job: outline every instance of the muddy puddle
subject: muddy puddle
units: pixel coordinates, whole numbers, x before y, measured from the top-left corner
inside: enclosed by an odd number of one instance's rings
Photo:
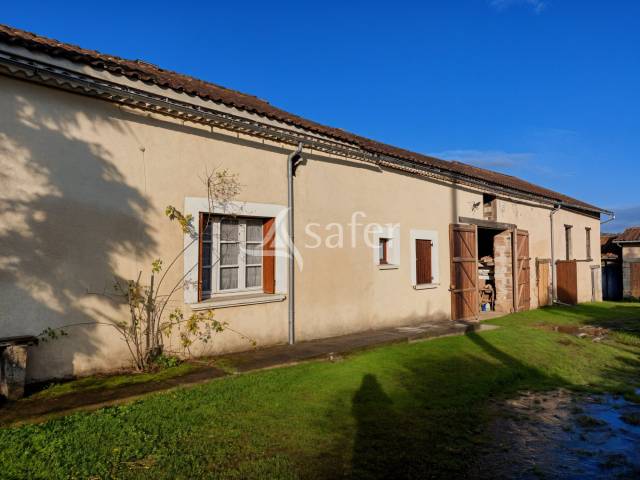
[[[537,479],[543,478],[558,479],[600,479],[605,478],[640,479],[640,405],[627,401],[622,397],[610,395],[578,395],[562,390],[548,393],[526,393],[517,398],[494,404],[495,418],[490,427],[491,445],[483,455],[477,474],[482,478]]]

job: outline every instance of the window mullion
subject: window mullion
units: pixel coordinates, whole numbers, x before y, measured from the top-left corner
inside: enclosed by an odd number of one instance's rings
[[[221,250],[220,243],[221,235],[220,218],[214,218],[212,228],[212,267],[212,291],[219,291],[221,283],[220,280],[220,258]]]
[[[238,287],[242,289],[246,289],[246,246],[247,248],[246,239],[246,226],[247,228],[246,220],[239,220],[239,236],[238,263],[239,267],[238,278]]]

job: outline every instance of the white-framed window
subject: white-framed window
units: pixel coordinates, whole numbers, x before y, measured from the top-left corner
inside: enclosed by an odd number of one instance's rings
[[[381,269],[398,269],[400,262],[400,231],[398,225],[390,225],[386,226],[379,226],[371,232],[372,237],[370,237],[373,242],[373,262]]]
[[[183,287],[184,303],[197,308],[204,307],[208,300],[230,302],[234,299],[253,295],[260,296],[273,294],[282,296],[287,294],[287,267],[288,261],[286,240],[288,236],[286,218],[287,208],[283,205],[233,201],[211,212],[209,199],[205,197],[185,197],[184,212],[193,216],[194,222],[184,236],[184,282]],[[262,257],[258,261],[257,254],[259,244],[262,250]],[[224,217],[230,222],[220,222]],[[206,216],[211,220],[208,227]],[[261,223],[262,231],[257,230]]]
[[[417,289],[435,287],[440,284],[439,265],[439,245],[438,232],[431,230],[410,230],[411,252],[411,276],[412,286]]]

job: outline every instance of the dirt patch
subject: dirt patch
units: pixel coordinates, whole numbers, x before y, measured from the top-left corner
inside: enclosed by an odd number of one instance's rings
[[[536,479],[543,478],[566,479],[640,478],[640,425],[634,421],[640,417],[640,405],[629,402],[621,397],[609,395],[576,395],[564,390],[547,393],[526,393],[515,399],[495,403],[492,407],[494,419],[490,427],[490,445],[483,454],[478,476],[483,478]]]
[[[99,389],[63,395],[57,397],[40,399],[36,398],[31,399],[27,398],[16,402],[7,402],[0,411],[0,426],[43,420],[59,414],[67,414],[80,410],[92,410],[106,406],[132,400],[147,394],[179,387],[197,384],[224,376],[225,372],[213,367],[203,367],[183,375],[162,380],[126,385],[114,388]]]
[[[581,326],[579,325],[564,325],[542,324],[534,326],[539,329],[572,335],[581,338],[590,338],[594,341],[600,341],[606,338],[610,334],[610,330],[602,327],[586,325]]]

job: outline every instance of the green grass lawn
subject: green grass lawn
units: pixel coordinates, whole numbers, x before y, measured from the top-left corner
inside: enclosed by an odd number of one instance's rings
[[[42,424],[0,429],[0,478],[336,478],[341,477],[364,478],[449,478],[466,473],[474,464],[474,453],[485,440],[485,426],[489,417],[488,400],[497,396],[508,396],[520,389],[549,389],[558,387],[619,392],[634,397],[633,389],[640,386],[640,304],[606,303],[567,308],[555,308],[517,314],[492,321],[502,328],[478,334],[384,347],[357,354],[335,363],[318,362],[224,378],[199,386],[150,396],[132,404],[68,416]],[[540,327],[544,325],[588,324],[603,326],[619,332],[600,344]]]

